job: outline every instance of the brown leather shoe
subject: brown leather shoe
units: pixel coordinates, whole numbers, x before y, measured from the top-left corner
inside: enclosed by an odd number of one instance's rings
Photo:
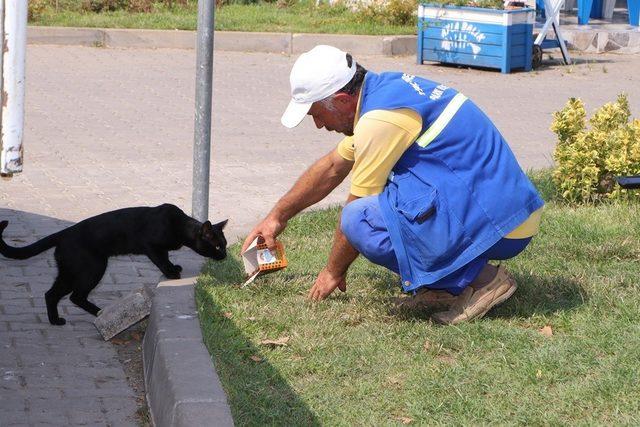
[[[432,320],[441,324],[451,325],[480,318],[484,316],[490,309],[508,299],[516,290],[517,286],[513,278],[508,274],[503,266],[499,266],[495,278],[486,285],[479,289],[475,289],[469,285],[457,298],[448,311],[439,312],[432,315]]]
[[[430,309],[448,309],[453,304],[457,297],[443,290],[436,290],[423,288],[417,292],[415,296],[408,296],[396,299],[395,303],[397,308],[417,309],[421,308]]]

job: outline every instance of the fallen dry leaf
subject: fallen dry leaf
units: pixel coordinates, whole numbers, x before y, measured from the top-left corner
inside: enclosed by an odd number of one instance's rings
[[[387,383],[392,387],[397,388],[401,388],[403,385],[403,379],[399,377],[395,376],[392,376],[387,378]]]
[[[253,317],[248,317],[248,320],[251,321],[255,321],[256,319],[256,318],[252,316]]]
[[[223,315],[225,318],[230,319],[233,317],[233,313],[231,312],[224,312]]]
[[[539,368],[536,373],[536,378],[540,379],[542,376],[542,372]]]
[[[260,341],[260,345],[271,346],[275,347],[280,346],[286,346],[291,337],[288,336],[284,336],[274,340],[270,340],[266,339]]]
[[[423,350],[425,351],[429,351],[431,347],[431,343],[427,340],[426,340],[423,345]]]
[[[399,416],[394,418],[399,421],[403,424],[407,425],[412,423],[414,421],[411,418],[403,416]]]
[[[255,355],[251,355],[253,356],[249,356],[251,357],[249,358],[255,362],[259,363],[263,361],[264,360],[260,357]]]
[[[455,363],[455,358],[452,356],[448,354],[438,354],[436,357],[437,360],[443,363],[449,364],[451,365]]]
[[[549,337],[553,336],[553,332],[552,328],[548,325],[542,328],[537,331],[544,336]]]
[[[142,335],[139,332],[135,331],[131,333],[131,337],[136,341],[140,341],[142,339]]]
[[[112,340],[111,338],[111,343],[117,345],[124,345],[130,342],[130,340],[127,340],[119,338],[113,338]]]

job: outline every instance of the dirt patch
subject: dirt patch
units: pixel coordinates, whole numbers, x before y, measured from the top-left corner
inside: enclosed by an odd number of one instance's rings
[[[146,400],[143,370],[142,351],[142,341],[149,321],[145,319],[117,335],[110,340],[117,352],[118,358],[123,367],[126,377],[128,383],[133,390],[136,396],[136,402],[138,406],[136,413],[136,420],[141,427],[150,427],[151,423],[149,411]]]

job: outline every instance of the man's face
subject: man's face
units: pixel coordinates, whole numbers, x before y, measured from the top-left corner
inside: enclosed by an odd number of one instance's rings
[[[320,101],[313,103],[307,115],[311,115],[318,129],[324,128],[330,131],[334,131],[349,136],[353,136],[353,128],[355,115],[357,104],[357,97],[343,93],[334,95],[324,102]]]

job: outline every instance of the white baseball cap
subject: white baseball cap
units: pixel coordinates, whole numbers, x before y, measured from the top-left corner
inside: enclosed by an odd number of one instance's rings
[[[292,98],[287,108],[281,118],[281,123],[288,128],[292,128],[298,125],[308,112],[314,102],[322,100],[335,93],[351,81],[356,72],[356,62],[352,61],[351,68],[347,65],[346,52],[331,46],[319,45],[309,51],[300,55],[292,68],[290,75],[291,94]]]

